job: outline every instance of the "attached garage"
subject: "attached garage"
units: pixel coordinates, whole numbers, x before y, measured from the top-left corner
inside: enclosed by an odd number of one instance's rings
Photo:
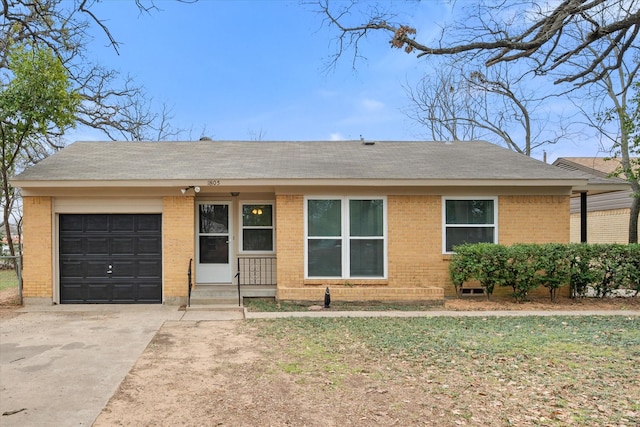
[[[60,303],[162,303],[162,214],[59,214],[59,269]]]

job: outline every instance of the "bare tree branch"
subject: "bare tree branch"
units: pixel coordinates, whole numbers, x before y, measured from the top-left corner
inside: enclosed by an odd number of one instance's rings
[[[531,91],[526,91],[519,87],[522,77],[512,79],[508,72],[508,67],[493,67],[486,70],[486,74],[477,70],[470,71],[467,64],[446,64],[440,66],[434,75],[425,76],[415,89],[407,89],[413,108],[407,112],[410,117],[427,128],[436,139],[486,139],[522,154],[531,155],[536,149],[555,142],[568,136],[568,130],[562,124],[561,118],[555,117],[554,127],[549,126],[551,119],[545,112],[545,103],[550,101],[550,97]]]
[[[330,26],[338,30],[339,51],[334,55],[334,62],[348,47],[357,52],[359,43],[372,31],[382,31],[388,33],[390,46],[415,54],[418,58],[447,55],[474,54],[487,54],[486,66],[526,59],[533,60],[537,65],[534,71],[538,74],[546,74],[568,64],[572,58],[580,55],[590,46],[598,45],[600,54],[592,58],[592,71],[610,57],[615,48],[618,53],[618,60],[608,65],[612,70],[621,65],[627,50],[634,45],[640,27],[640,10],[637,0],[563,0],[551,10],[543,10],[533,1],[505,1],[497,6],[481,0],[473,13],[462,14],[458,23],[448,29],[448,37],[442,38],[437,45],[430,45],[416,40],[417,30],[408,24],[392,23],[389,15],[372,15],[363,23],[352,25],[346,23],[353,13],[354,3],[342,8],[330,6],[329,0],[320,0],[318,6]],[[562,76],[556,79],[555,83],[573,83],[581,86],[590,83],[589,79],[583,80],[586,74],[574,71],[569,67],[565,67]],[[504,14],[508,12],[516,16],[521,16],[520,20],[509,26],[496,22],[485,22],[483,17]],[[586,36],[576,44],[565,30],[571,24],[583,28]],[[480,21],[479,27],[473,24]],[[443,45],[442,40],[450,42]]]

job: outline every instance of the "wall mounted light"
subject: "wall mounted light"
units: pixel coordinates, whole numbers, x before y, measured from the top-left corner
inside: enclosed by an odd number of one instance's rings
[[[260,208],[255,208],[252,210],[252,214],[255,215],[262,215],[263,213],[262,209]]]
[[[198,186],[190,186],[183,188],[180,190],[183,195],[185,195],[189,189],[193,189],[195,193],[199,193],[200,191],[200,187]]]

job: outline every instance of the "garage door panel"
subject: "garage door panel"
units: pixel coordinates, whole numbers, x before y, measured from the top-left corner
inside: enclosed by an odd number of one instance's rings
[[[84,266],[84,273],[83,277],[87,279],[98,279],[100,280],[108,278],[107,273],[109,263],[105,260],[86,260],[83,262]]]
[[[83,245],[83,239],[78,237],[65,237],[60,239],[60,256],[69,255],[82,255],[85,251]]]
[[[147,216],[143,217],[138,215],[137,220],[137,231],[143,233],[147,232],[156,233],[161,233],[161,216]]]
[[[86,295],[87,302],[98,303],[107,303],[111,301],[111,297],[110,287],[112,286],[105,283],[90,283],[87,287],[87,297]]]
[[[136,302],[137,298],[136,299],[137,294],[136,289],[140,287],[138,283],[135,287],[130,283],[122,282],[117,282],[111,286],[112,294],[112,299],[116,300],[122,303]],[[154,291],[155,293],[155,286]]]
[[[131,237],[114,237],[112,240],[111,254],[115,256],[131,256],[135,254],[136,250],[135,239]]]
[[[65,277],[69,280],[75,278],[80,278],[80,279],[85,277],[85,272],[84,265],[79,261],[75,261],[68,260],[65,262],[61,262],[60,269],[60,273],[61,277]]]
[[[157,237],[148,236],[150,237],[140,237],[138,240],[138,244],[137,253],[140,255],[161,255],[161,239]]]
[[[132,259],[127,260],[114,260],[112,264],[112,274],[109,275],[113,279],[135,279],[137,276],[135,267],[137,262]]]
[[[59,229],[61,232],[76,231],[83,231],[83,220],[82,215],[66,215],[60,216],[59,223]]]
[[[59,218],[60,276],[60,294],[62,303],[162,303],[162,265],[161,214],[115,214],[111,215],[93,214],[61,214]]]
[[[134,223],[135,225],[135,215],[118,215],[113,217],[112,223],[110,229],[111,232],[116,233],[125,233],[130,234],[135,231]]]
[[[138,292],[137,299],[142,302],[153,302],[155,295],[155,287],[153,282],[147,283],[141,282],[137,289]]]
[[[65,287],[61,289],[61,300],[68,302],[82,302],[86,300],[86,289],[81,282],[76,283],[70,282]]]
[[[91,237],[84,239],[86,246],[84,252],[85,255],[92,256],[105,256],[109,254],[109,240],[106,236],[104,237]]]
[[[83,228],[85,232],[109,232],[109,215],[81,215],[84,220],[83,224]]]
[[[138,263],[138,271],[137,276],[142,279],[160,279],[162,270],[161,262],[156,260],[140,260]]]

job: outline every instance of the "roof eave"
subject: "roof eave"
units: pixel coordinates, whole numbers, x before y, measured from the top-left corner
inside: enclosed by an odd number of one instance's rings
[[[301,178],[235,179],[218,179],[214,180],[200,179],[135,180],[12,180],[12,186],[20,188],[151,188],[164,188],[194,186],[215,188],[222,187],[263,186],[267,187],[280,186],[332,186],[336,187],[357,186],[418,187],[486,187],[490,186],[503,187],[569,187],[576,191],[593,187],[584,179],[478,179],[405,179],[345,178]],[[609,188],[613,191],[628,188],[619,184],[602,184],[597,188]]]

